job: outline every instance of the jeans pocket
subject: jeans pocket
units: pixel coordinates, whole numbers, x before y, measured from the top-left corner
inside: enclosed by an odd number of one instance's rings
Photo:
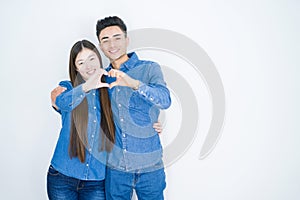
[[[48,170],[48,174],[54,176],[60,175],[59,174],[59,173],[51,164]]]

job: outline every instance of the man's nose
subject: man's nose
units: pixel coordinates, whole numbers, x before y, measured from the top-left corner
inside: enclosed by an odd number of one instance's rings
[[[116,47],[115,46],[115,42],[112,40],[111,39],[108,43],[110,48]]]

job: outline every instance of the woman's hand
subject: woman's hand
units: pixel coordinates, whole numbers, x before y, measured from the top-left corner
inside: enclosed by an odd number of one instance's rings
[[[97,89],[103,87],[109,87],[109,85],[110,84],[101,82],[101,77],[104,75],[108,75],[108,73],[103,69],[100,68],[82,85],[82,88],[84,92],[87,92],[93,89]]]

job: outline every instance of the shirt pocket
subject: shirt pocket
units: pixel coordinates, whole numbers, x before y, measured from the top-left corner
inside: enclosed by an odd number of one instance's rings
[[[150,113],[149,113],[152,106],[152,104],[139,96],[137,93],[132,93],[132,95],[129,100],[129,114],[133,122],[139,126],[144,127],[150,124],[151,122]]]

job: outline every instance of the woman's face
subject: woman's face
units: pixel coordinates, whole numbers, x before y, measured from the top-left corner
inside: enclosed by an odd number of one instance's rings
[[[75,65],[77,69],[77,70],[85,81],[89,79],[91,75],[95,74],[98,69],[99,71],[100,67],[100,62],[98,57],[95,52],[89,49],[85,48],[83,48],[81,52],[79,52],[75,60]]]

